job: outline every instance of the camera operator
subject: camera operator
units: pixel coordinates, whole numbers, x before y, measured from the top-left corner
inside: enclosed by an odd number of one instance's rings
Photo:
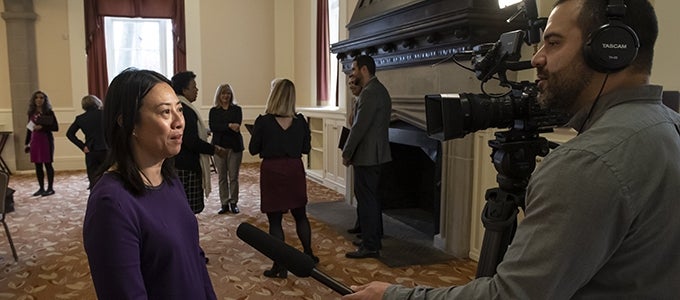
[[[627,0],[621,24],[607,10],[607,4],[621,4],[600,0],[559,0],[551,12],[543,35],[544,44],[532,59],[532,65],[538,69],[539,102],[546,106],[563,110],[572,116],[568,125],[580,133],[550,153],[530,179],[527,189],[525,219],[519,224],[514,238],[493,277],[480,277],[463,286],[436,288],[418,287],[412,288],[380,282],[350,287],[356,292],[341,299],[577,299],[586,298],[609,299],[676,299],[680,293],[680,217],[676,216],[680,209],[680,116],[661,103],[662,87],[649,84],[654,46],[658,31],[655,12],[648,0]],[[621,44],[587,45],[587,41],[596,34],[613,34],[597,30],[605,24],[632,28],[639,39],[639,51],[630,64],[619,67],[594,62],[588,56],[589,47],[621,48]]]

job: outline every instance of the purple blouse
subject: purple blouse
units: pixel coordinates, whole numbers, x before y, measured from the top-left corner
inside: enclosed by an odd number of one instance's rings
[[[83,227],[84,247],[88,257],[91,274],[98,299],[216,299],[205,263],[205,256],[199,245],[198,222],[190,209],[182,186],[177,178],[172,179],[171,183],[165,182],[158,187],[149,189],[141,196],[135,196],[125,190],[121,181],[113,173],[105,173],[93,188],[89,197]]]

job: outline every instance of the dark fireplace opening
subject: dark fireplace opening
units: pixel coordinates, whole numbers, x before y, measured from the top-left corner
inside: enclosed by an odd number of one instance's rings
[[[424,131],[401,121],[396,121],[391,124],[390,131],[390,144],[393,160],[384,166],[381,175],[379,190],[383,213],[400,221],[422,232],[433,236],[439,233],[440,191],[440,169],[441,161],[439,151],[440,145],[438,141],[429,138]]]

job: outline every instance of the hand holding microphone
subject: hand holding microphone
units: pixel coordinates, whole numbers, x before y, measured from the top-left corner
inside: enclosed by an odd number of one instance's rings
[[[315,263],[313,259],[307,255],[299,251],[293,247],[250,224],[244,222],[239,225],[236,233],[239,238],[272,260],[282,265],[291,272],[298,277],[311,277],[325,285],[341,295],[345,295],[353,293],[350,288],[327,275],[315,268]]]

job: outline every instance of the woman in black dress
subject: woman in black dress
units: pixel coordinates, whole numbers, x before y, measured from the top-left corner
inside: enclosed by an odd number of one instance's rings
[[[278,79],[273,82],[271,92],[268,99],[265,114],[259,116],[255,121],[248,151],[253,155],[259,154],[262,159],[260,174],[261,206],[261,211],[267,215],[269,223],[269,234],[284,241],[284,233],[282,227],[282,215],[290,210],[295,220],[297,234],[301,241],[304,252],[318,263],[318,258],[314,256],[311,246],[311,229],[306,213],[307,200],[305,171],[301,158],[303,154],[308,154],[311,148],[311,135],[309,127],[303,115],[295,113],[295,86],[289,79]],[[276,278],[287,278],[287,270],[275,262],[271,269],[264,272],[264,276]]]

